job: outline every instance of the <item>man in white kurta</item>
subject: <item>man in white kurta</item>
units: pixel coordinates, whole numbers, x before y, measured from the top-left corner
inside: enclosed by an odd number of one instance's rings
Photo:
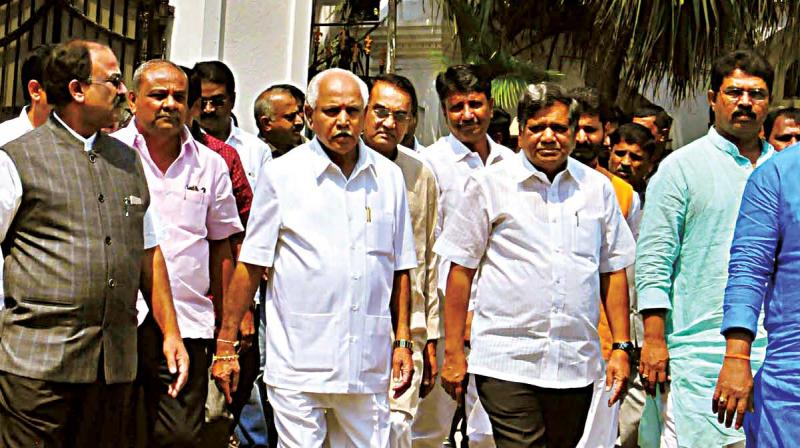
[[[264,377],[274,412],[281,446],[292,447],[345,446],[388,447],[390,366],[395,380],[395,396],[409,387],[413,371],[410,346],[408,270],[417,265],[404,181],[399,167],[364,145],[359,138],[367,93],[365,84],[348,72],[333,70],[321,73],[310,82],[306,111],[317,137],[266,166],[257,183],[247,233],[229,291],[231,303],[226,303],[224,321],[218,339],[213,374],[225,393],[236,382],[237,365],[231,341],[265,266],[270,268],[266,297],[266,355],[268,368]],[[396,340],[392,351],[393,317]]]

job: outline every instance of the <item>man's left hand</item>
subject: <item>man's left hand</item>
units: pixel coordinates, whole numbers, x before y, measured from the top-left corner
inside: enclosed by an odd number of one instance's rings
[[[407,391],[411,385],[411,381],[414,371],[412,356],[412,351],[408,348],[397,347],[393,349],[392,358],[392,382],[395,384],[391,387],[394,392],[393,398],[397,399]]]
[[[168,393],[171,397],[176,398],[178,394],[185,385],[188,379],[189,363],[189,357],[184,345],[181,337],[176,335],[165,336],[163,343],[162,350],[167,362],[169,372],[174,376],[174,381],[168,387]]]
[[[712,398],[712,411],[717,414],[719,423],[724,423],[726,427],[730,428],[735,419],[735,427],[738,431],[742,426],[745,413],[752,410],[753,404],[753,377],[749,360],[725,358],[717,382],[716,388]]]
[[[420,398],[424,398],[432,391],[435,386],[438,373],[437,354],[436,356],[437,344],[437,340],[428,340],[422,352],[423,358],[423,372],[422,383],[420,389]]]
[[[628,354],[622,350],[613,350],[610,358],[607,364],[606,375],[606,391],[612,390],[611,397],[609,398],[608,405],[610,407],[618,401],[626,387],[630,374],[630,362]]]

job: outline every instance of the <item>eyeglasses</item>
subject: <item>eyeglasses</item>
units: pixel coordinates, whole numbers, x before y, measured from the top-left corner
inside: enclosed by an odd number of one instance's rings
[[[784,134],[774,137],[775,140],[783,143],[787,143],[795,139],[796,141],[800,141],[800,133],[794,134],[790,133],[788,134]]]
[[[123,77],[121,73],[115,73],[110,76],[104,80],[93,80],[91,76],[84,81],[88,84],[101,84],[110,83],[115,89],[119,89],[120,86],[123,82]]]
[[[207,106],[209,104],[215,108],[223,107],[229,99],[224,95],[217,95],[212,97],[200,97],[200,103],[201,109],[205,109]]]
[[[370,108],[377,118],[384,120],[391,116],[394,118],[395,122],[400,123],[405,123],[409,121],[411,117],[410,113],[405,111],[391,111],[385,107],[379,106],[375,106]]]
[[[749,90],[733,87],[729,87],[722,92],[732,100],[737,101],[742,99],[745,93],[747,93],[751,101],[758,102],[765,101],[769,96],[767,91],[762,89],[755,89]]]

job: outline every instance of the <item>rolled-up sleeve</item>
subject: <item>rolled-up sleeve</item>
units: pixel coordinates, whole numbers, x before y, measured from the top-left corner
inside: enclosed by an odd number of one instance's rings
[[[675,262],[681,250],[681,237],[684,227],[686,211],[686,187],[676,174],[677,165],[662,165],[647,187],[645,206],[638,241],[635,268],[635,277],[639,311],[654,309],[672,309],[670,293]]]
[[[603,228],[604,232],[602,240],[599,269],[601,273],[615,272],[624,269],[634,263],[635,257],[635,242],[632,234],[619,207],[617,199],[610,182],[604,182],[604,215]]]
[[[221,240],[244,230],[239,217],[235,199],[232,193],[232,187],[229,173],[222,157],[214,153],[213,164],[215,172],[213,174],[213,184],[211,187],[211,200],[208,211],[206,221],[209,240]]]
[[[247,226],[248,229],[239,255],[239,261],[260,266],[269,267],[273,266],[278,237],[281,224],[281,218],[278,195],[273,182],[270,170],[268,166],[257,179],[253,201]]]
[[[452,262],[473,269],[477,269],[486,249],[488,242],[490,227],[488,203],[484,190],[474,176],[470,176],[468,180],[459,206],[455,208],[455,212],[448,220],[440,236],[434,246],[434,250],[439,256]]]
[[[780,235],[779,215],[780,187],[776,167],[773,162],[756,170],[746,184],[738,217],[731,249],[731,256],[729,264],[729,275],[724,299],[722,333],[733,328],[743,328],[756,335],[758,318],[770,279],[773,273],[777,248]]]

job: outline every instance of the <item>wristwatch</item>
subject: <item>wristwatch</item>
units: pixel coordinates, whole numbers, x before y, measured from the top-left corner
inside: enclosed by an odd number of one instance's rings
[[[625,341],[623,342],[616,342],[612,344],[612,350],[621,350],[627,353],[630,358],[634,353],[634,344],[630,341]]]
[[[411,350],[413,346],[412,342],[408,340],[399,339],[394,341],[393,346],[395,348],[406,348]]]

